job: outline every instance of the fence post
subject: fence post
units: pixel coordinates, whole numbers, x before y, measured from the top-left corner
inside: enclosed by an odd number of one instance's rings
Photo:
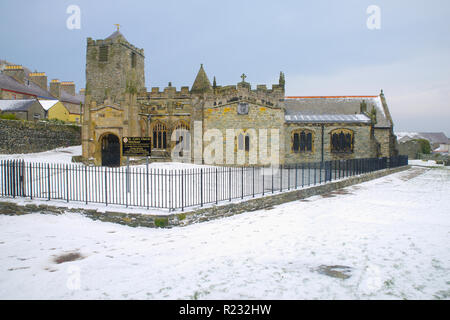
[[[272,172],[271,178],[272,180],[272,193],[274,193],[274,178],[273,169],[273,165],[271,166]]]
[[[288,182],[287,186],[288,192],[290,189],[290,167],[289,164],[287,170],[288,168]]]
[[[12,166],[12,188],[13,186],[12,190],[13,198],[15,198],[16,194],[16,187],[15,174],[16,176],[15,170],[16,172],[15,167],[15,160],[14,160],[11,162]]]
[[[106,206],[108,206],[108,202],[107,189],[107,167],[105,167],[105,200]]]
[[[87,206],[88,203],[88,181],[87,166],[85,166],[85,199],[86,197],[85,202]]]
[[[280,167],[280,192],[282,192],[282,188],[283,178],[282,180],[283,172],[283,167],[282,165],[278,166]]]
[[[254,199],[255,195],[255,168],[253,165],[252,170],[252,196]]]
[[[244,193],[244,167],[241,167],[241,199],[243,199]]]
[[[265,178],[264,180],[265,174],[264,175],[265,171],[264,172],[265,168],[263,167],[259,169],[260,174],[259,174],[262,178],[262,194],[264,197],[265,189],[264,182]]]
[[[173,178],[172,171],[169,171],[169,175],[168,190],[169,199],[168,200],[169,212],[173,211],[172,210],[172,182]]]
[[[147,155],[146,160],[146,176],[147,194],[147,210],[149,209],[150,203],[150,196],[149,198],[150,193],[149,184],[149,158]]]
[[[231,182],[232,178],[231,173],[231,166],[229,169],[229,199],[230,203],[232,199],[231,190],[232,192],[231,186]]]
[[[201,207],[203,207],[203,169],[200,169],[200,187],[201,203]]]
[[[48,179],[48,201],[52,200],[51,199],[50,181],[50,164],[47,164],[47,169],[48,177],[47,181]]]
[[[218,204],[218,169],[216,166],[215,171],[215,196],[216,200],[215,203]]]
[[[32,163],[29,163],[29,176],[30,192],[30,198],[32,201],[33,197],[33,185],[32,168]]]

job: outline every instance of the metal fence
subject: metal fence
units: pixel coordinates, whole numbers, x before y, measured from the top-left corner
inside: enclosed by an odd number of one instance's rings
[[[227,201],[277,193],[302,188],[369,172],[406,165],[408,164],[408,156],[396,156],[398,157],[343,160],[285,165],[277,167],[211,167],[175,170],[169,169],[151,169],[147,167],[122,167],[116,168],[98,167],[70,164],[30,163],[20,160],[0,160],[0,197],[24,197],[32,199],[55,200],[70,202],[97,203],[137,207],[175,210]]]

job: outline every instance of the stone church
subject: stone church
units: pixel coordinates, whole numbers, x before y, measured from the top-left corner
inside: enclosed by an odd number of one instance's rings
[[[211,84],[202,64],[191,87],[185,86],[178,90],[170,84],[164,90],[154,87],[148,92],[145,86],[144,67],[144,51],[129,43],[118,30],[104,40],[87,39],[85,108],[83,112],[82,145],[84,161],[100,165],[117,166],[126,162],[122,154],[122,137],[151,137],[152,149],[151,161],[172,161],[174,148],[183,140],[178,136],[174,138],[173,133],[177,130],[190,133],[191,142],[183,146],[188,149],[183,156],[198,163],[209,163],[202,158],[208,147],[207,132],[213,132],[223,137],[225,141],[219,145],[223,150],[214,149],[213,154],[226,153],[227,143],[231,143],[233,153],[245,155],[240,165],[264,165],[261,159],[249,156],[261,152],[263,144],[271,145],[276,137],[278,147],[276,151],[280,164],[290,164],[354,158],[387,157],[397,154],[395,137],[393,133],[393,122],[383,92],[378,95],[366,96],[285,96],[285,76],[280,72],[279,82],[269,88],[265,85],[258,85],[254,88],[241,75],[242,81],[234,85],[218,86],[215,78]],[[233,165],[228,159],[216,164]],[[259,132],[266,132],[262,139],[257,137]],[[232,135],[227,134],[230,129],[234,129]]]

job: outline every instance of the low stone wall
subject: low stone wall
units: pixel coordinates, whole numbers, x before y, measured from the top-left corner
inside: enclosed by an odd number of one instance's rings
[[[0,119],[0,154],[31,153],[46,151],[60,147],[65,147],[77,145],[81,145],[81,127],[73,125],[69,125],[55,124],[42,121],[36,121],[4,120]]]
[[[56,207],[44,205],[35,205],[31,204],[24,206],[19,206],[12,202],[0,202],[0,214],[15,215],[19,215],[37,212],[45,214],[63,214],[66,212],[79,212],[94,220],[117,223],[134,227],[159,227],[168,228],[178,226],[184,226],[197,223],[263,209],[288,202],[295,201],[317,195],[325,194],[329,192],[364,182],[409,169],[410,166],[397,167],[399,168],[387,169],[378,171],[345,179],[311,187],[248,200],[240,202],[221,205],[198,209],[193,211],[172,214],[163,216],[139,214],[112,212],[99,212],[96,210],[89,210],[76,208]]]

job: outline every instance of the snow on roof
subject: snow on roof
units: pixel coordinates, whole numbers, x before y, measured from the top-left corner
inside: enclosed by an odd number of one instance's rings
[[[333,122],[346,123],[370,123],[372,119],[363,114],[355,114],[351,115],[345,114],[336,114],[314,115],[308,115],[297,113],[299,114],[293,114],[285,115],[285,120],[288,122],[318,123],[329,123]]]
[[[47,111],[57,103],[60,101],[57,100],[39,100],[39,102],[46,111]]]
[[[369,95],[359,95],[357,96],[289,96],[285,97],[284,104],[287,115],[300,113],[304,115],[312,115],[316,114],[329,115],[333,114],[338,115],[352,115],[361,113],[361,105],[362,101],[365,101],[367,105],[367,111],[371,111],[372,107],[377,111],[377,122],[375,127],[390,127],[392,124],[389,116],[386,111],[382,101],[381,96]]]
[[[25,111],[37,100],[31,99],[21,99],[19,100],[0,100],[0,110],[3,111]]]
[[[423,139],[427,140],[432,143],[438,143],[445,144],[449,141],[445,134],[441,132],[437,133],[427,132],[399,132],[394,134],[398,137],[397,138],[398,142],[403,142],[415,139]]]

